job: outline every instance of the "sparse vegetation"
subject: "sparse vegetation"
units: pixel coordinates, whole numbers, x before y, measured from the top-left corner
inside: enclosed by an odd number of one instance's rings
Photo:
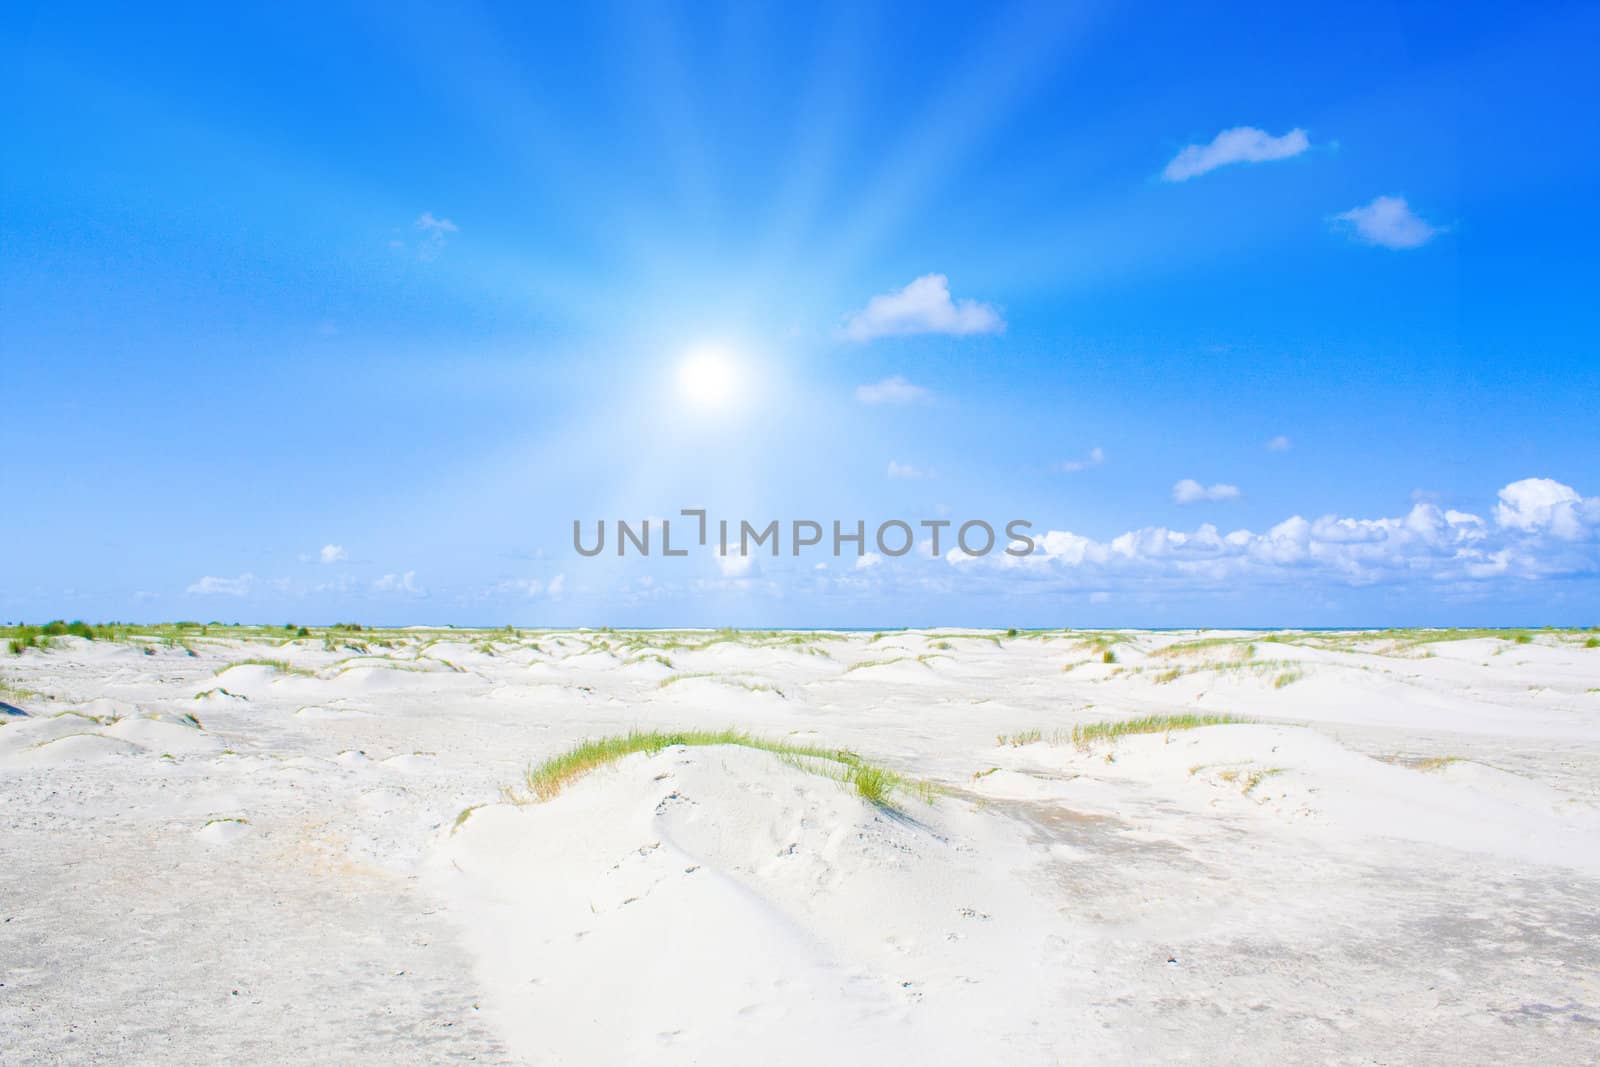
[[[1153,715],[1136,718],[1074,725],[1071,732],[1071,743],[1082,750],[1099,741],[1111,742],[1126,735],[1164,733],[1207,726],[1240,723],[1248,721],[1234,716],[1223,714],[1181,714],[1177,715]]]
[[[311,676],[313,672],[307,669],[295,667],[285,660],[253,657],[231,662],[215,670],[214,674],[219,675],[236,667],[247,666],[261,666],[269,668],[280,674]]]
[[[794,767],[831,777],[853,787],[860,797],[880,806],[888,806],[890,795],[904,790],[931,802],[935,793],[930,785],[901,777],[890,770],[864,760],[849,751],[758,738],[744,732],[731,730],[631,731],[625,735],[588,740],[529,769],[525,776],[525,794],[511,796],[519,803],[548,801],[560,793],[568,784],[598,768],[636,753],[654,754],[672,746],[738,746],[768,752]]]
[[[1069,729],[1047,735],[1037,728],[997,736],[997,745],[1017,747],[1045,741],[1051,744],[1071,744],[1080,749],[1087,749],[1098,741],[1112,742],[1121,737],[1136,734],[1164,733],[1213,725],[1247,723],[1252,720],[1224,714],[1180,714],[1176,715],[1153,715],[1123,720],[1111,720],[1075,725]]]
[[[1247,796],[1267,778],[1283,773],[1283,768],[1267,768],[1250,772],[1246,775],[1245,784],[1242,791]]]
[[[38,692],[22,687],[0,677],[0,699],[7,701],[23,701],[32,699],[40,696]]]
[[[844,673],[850,673],[860,669],[864,669],[891,665],[897,663],[910,661],[914,658],[910,656],[897,656],[881,659],[860,661],[847,666]]]
[[[1043,741],[1043,733],[1038,729],[1032,729],[1011,734],[1002,734],[997,736],[997,744],[1001,746],[1019,747]]]

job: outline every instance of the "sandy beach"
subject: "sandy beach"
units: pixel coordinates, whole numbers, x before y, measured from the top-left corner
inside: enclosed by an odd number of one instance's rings
[[[214,626],[91,641],[69,636],[5,659],[0,771],[7,799],[0,835],[0,1018],[5,1064],[174,1062],[803,1063],[823,1057],[890,1062],[1592,1063],[1600,1044],[1600,653],[1586,632],[1186,633],[318,631],[308,637]],[[585,768],[541,798],[528,771],[582,741],[644,731],[725,730],[843,758],[803,758],[741,744],[665,745]],[[870,800],[849,776],[866,764],[886,772],[887,792]]]

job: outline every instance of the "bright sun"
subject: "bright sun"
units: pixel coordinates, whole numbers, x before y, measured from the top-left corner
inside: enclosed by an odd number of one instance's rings
[[[680,394],[696,408],[710,409],[724,406],[733,396],[737,378],[735,364],[721,349],[704,348],[695,350],[685,357],[678,370],[677,378]]]

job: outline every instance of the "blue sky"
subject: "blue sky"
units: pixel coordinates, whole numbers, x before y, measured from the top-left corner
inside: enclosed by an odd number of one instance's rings
[[[1350,4],[1315,12],[1264,4],[1185,10],[1153,5],[598,5],[582,10],[322,4],[237,12],[202,4],[152,13],[73,4],[9,8],[0,53],[6,159],[0,166],[0,361],[11,459],[0,478],[10,520],[0,527],[0,616],[382,623],[875,626],[1590,624],[1600,621],[1600,332],[1593,310],[1597,224],[1593,6]],[[1021,564],[954,558],[581,559],[571,548],[571,522],[670,516],[688,506],[733,519],[1029,519],[1043,547]],[[730,384],[720,404],[682,383],[684,361],[711,350]]]

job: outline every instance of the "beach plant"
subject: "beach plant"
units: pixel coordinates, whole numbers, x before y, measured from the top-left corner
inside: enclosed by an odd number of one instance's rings
[[[235,667],[256,665],[269,668],[275,672],[281,674],[310,676],[314,673],[308,669],[295,667],[284,660],[256,657],[252,657],[231,662],[215,670],[213,675],[219,675]]]
[[[29,700],[41,696],[38,692],[20,686],[4,678],[0,678],[0,698],[4,698],[10,701],[20,701]]]
[[[1112,742],[1121,737],[1140,734],[1166,733],[1208,726],[1243,723],[1249,720],[1225,714],[1180,714],[1176,715],[1152,715],[1135,718],[1073,725],[1069,739],[1076,748],[1085,749],[1100,741]]]
[[[911,660],[914,657],[903,655],[881,659],[860,661],[847,666],[844,673],[850,673],[858,670],[890,665]]]
[[[1020,747],[1042,741],[1044,736],[1040,729],[1032,729],[1011,734],[1002,734],[997,736],[997,744],[1001,746]]]
[[[554,798],[568,785],[592,771],[638,752],[653,755],[669,747],[740,746],[770,753],[791,766],[842,782],[871,804],[891,808],[891,796],[904,791],[932,803],[936,791],[931,784],[904,777],[848,751],[760,738],[736,729],[721,730],[645,731],[633,730],[626,734],[587,740],[528,769],[524,779],[525,793],[511,795],[517,803],[543,802]]]

